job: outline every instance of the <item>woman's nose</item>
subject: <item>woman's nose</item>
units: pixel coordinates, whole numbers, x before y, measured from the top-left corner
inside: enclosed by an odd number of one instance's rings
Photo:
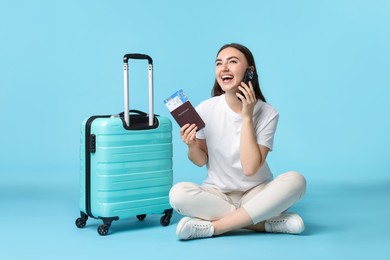
[[[228,64],[227,63],[223,63],[222,65],[223,69],[223,71],[228,71],[229,69]]]

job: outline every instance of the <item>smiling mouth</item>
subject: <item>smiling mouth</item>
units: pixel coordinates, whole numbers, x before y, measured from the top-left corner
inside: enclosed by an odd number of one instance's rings
[[[231,75],[222,75],[222,77],[221,77],[223,82],[228,82],[232,80],[233,78],[233,76]]]

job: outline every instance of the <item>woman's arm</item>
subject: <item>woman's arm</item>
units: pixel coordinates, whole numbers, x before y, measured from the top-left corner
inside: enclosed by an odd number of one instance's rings
[[[255,136],[254,127],[252,118],[243,118],[241,133],[240,148],[240,159],[244,175],[249,176],[254,175],[263,164],[264,163],[269,150],[267,147],[257,144]]]
[[[237,96],[241,99],[242,105],[242,109],[241,113],[242,119],[242,124],[240,142],[240,161],[243,169],[243,173],[247,176],[254,175],[264,163],[269,150],[267,147],[257,144],[254,126],[253,117],[253,113],[257,100],[251,83],[250,81],[248,86],[243,82],[239,88],[242,92],[244,96],[237,94]]]
[[[196,139],[196,141],[194,144],[188,145],[189,150],[188,151],[188,158],[196,165],[200,167],[204,165],[208,162],[208,157],[207,146],[205,140],[200,139]]]
[[[202,139],[198,139],[196,138],[196,134],[197,128],[195,124],[189,125],[191,124],[185,124],[180,130],[181,137],[184,143],[185,142],[188,146],[188,158],[196,165],[200,167],[204,165],[208,162],[208,153],[206,141]]]

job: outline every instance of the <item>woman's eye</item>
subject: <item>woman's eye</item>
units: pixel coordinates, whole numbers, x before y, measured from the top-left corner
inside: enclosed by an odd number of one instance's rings
[[[230,63],[232,63],[236,64],[238,62],[235,60],[231,60]]]
[[[219,62],[218,62],[217,61],[216,66],[219,66],[223,64]]]

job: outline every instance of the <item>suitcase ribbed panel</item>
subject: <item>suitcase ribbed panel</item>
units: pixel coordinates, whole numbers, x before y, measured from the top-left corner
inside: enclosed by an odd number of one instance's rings
[[[172,126],[168,118],[158,117],[159,123],[158,128],[145,130],[124,130],[122,121],[118,118],[96,118],[91,124],[91,134],[95,135],[96,141],[96,151],[90,155],[90,169],[91,211],[94,217],[114,217],[125,218],[141,214],[160,214],[171,208],[168,195],[172,184]],[[86,144],[81,140],[81,171],[85,171],[85,156],[83,150]],[[85,176],[80,182],[85,194]],[[80,206],[85,208],[85,198],[80,198]],[[84,131],[82,127],[82,136]]]

